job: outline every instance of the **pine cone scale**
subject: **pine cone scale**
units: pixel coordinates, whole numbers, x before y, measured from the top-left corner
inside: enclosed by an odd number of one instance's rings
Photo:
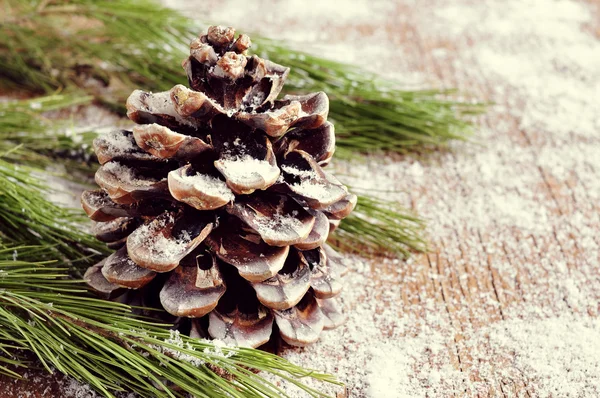
[[[137,202],[141,199],[153,197],[157,195],[165,196],[168,187],[166,178],[159,176],[158,178],[152,175],[145,175],[142,170],[133,168],[115,161],[109,161],[101,166],[97,171],[95,175],[95,180],[97,184],[107,192],[111,200],[118,204],[132,204]]]
[[[172,197],[181,202],[185,203],[198,210],[212,210],[220,208],[233,201],[235,197],[231,189],[227,186],[226,182],[213,175],[204,174],[199,172],[194,173],[190,164],[170,172],[168,175],[168,187]]]
[[[295,150],[299,150],[308,154],[317,162],[322,166],[326,165],[333,156],[335,149],[335,133],[333,124],[327,122],[322,125],[314,129],[295,131],[288,133],[275,143],[275,152],[281,157],[286,157],[287,154]]]
[[[175,132],[166,127],[155,123],[144,125],[136,125],[133,129],[133,136],[137,145],[145,151],[161,159],[168,159],[172,158],[181,159],[192,159],[202,153],[211,150],[211,146],[198,137],[193,137]]]
[[[323,329],[328,330],[333,329],[338,327],[344,323],[346,318],[341,311],[339,303],[337,298],[333,298],[326,300],[316,299],[323,315],[323,322],[324,320]]]
[[[263,193],[250,197],[240,198],[227,206],[227,212],[237,217],[244,222],[260,235],[263,241],[272,246],[290,246],[304,241],[309,235],[315,223],[315,218],[296,202],[286,196],[275,194],[267,195]]]
[[[182,264],[173,271],[161,290],[159,295],[162,307],[174,316],[196,318],[204,316],[216,307],[220,298],[224,294],[226,289],[215,258],[209,253],[192,256],[192,264]]]
[[[236,229],[232,228],[231,233],[221,233],[225,230],[218,230],[214,233],[210,234],[206,240],[207,245],[213,253],[223,261],[234,266],[242,277],[250,282],[261,282],[274,276],[282,269],[289,252],[289,246],[271,246],[262,241],[258,235],[250,234],[246,233],[238,228]]]
[[[111,299],[119,296],[123,294],[124,288],[114,283],[110,282],[103,276],[102,272],[106,259],[93,266],[88,268],[85,273],[83,278],[94,291],[101,296],[107,299]]]
[[[129,256],[136,264],[157,272],[168,272],[178,267],[180,261],[198,246],[213,229],[215,223],[201,220],[195,226],[196,231],[190,230],[178,235],[176,231],[177,224],[183,220],[182,215],[166,212],[135,230],[127,239],[127,251]]]
[[[138,289],[146,285],[156,276],[156,272],[138,265],[129,258],[126,247],[123,247],[118,250],[107,258],[101,271],[106,280],[117,285],[127,288],[134,289]]]
[[[273,316],[271,313],[264,311],[262,315],[258,313],[253,316],[244,316],[238,311],[224,315],[217,310],[210,312],[209,319],[209,326],[208,331],[211,336],[226,343],[246,347],[258,347],[268,342],[272,334]]]
[[[325,323],[325,318],[316,300],[313,295],[307,294],[297,306],[283,311],[274,311],[276,324],[279,328],[281,337],[286,343],[296,346],[305,346],[317,341]]]
[[[269,308],[277,310],[284,310],[292,307],[299,303],[310,287],[311,273],[309,268],[306,264],[301,262],[296,251],[291,250],[282,269],[275,276],[264,281],[252,284],[258,299],[262,304]]]

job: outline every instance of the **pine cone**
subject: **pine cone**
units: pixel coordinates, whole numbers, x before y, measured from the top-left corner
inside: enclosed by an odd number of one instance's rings
[[[127,101],[127,116],[137,124],[131,131],[116,131],[95,139],[94,148],[101,166],[94,177],[101,190],[85,192],[82,197],[83,208],[96,223],[96,237],[118,251],[86,271],[86,278],[94,289],[105,296],[113,298],[132,288],[120,299],[145,304],[159,302],[167,312],[179,318],[193,318],[190,335],[203,336],[203,325],[208,317],[208,334],[212,337],[243,346],[258,347],[270,338],[275,320],[283,340],[292,345],[303,345],[317,341],[321,330],[338,326],[344,320],[334,298],[342,288],[340,279],[346,269],[341,258],[325,243],[329,233],[355,207],[356,199],[336,178],[321,169],[331,160],[335,145],[334,126],[327,121],[329,99],[323,92],[277,99],[290,69],[258,57],[244,55],[251,43],[246,34],[234,39],[234,29],[212,26],[207,33],[191,43],[189,58],[183,62],[191,89],[180,84],[160,94],[135,90]]]

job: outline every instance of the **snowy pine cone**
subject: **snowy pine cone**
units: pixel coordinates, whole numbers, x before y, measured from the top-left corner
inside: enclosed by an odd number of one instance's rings
[[[101,166],[95,175],[100,190],[85,192],[82,197],[83,208],[95,222],[96,237],[118,251],[87,271],[86,278],[95,290],[113,298],[125,294],[126,300],[139,305],[159,304],[169,313],[178,318],[193,318],[190,335],[206,335],[238,345],[256,347],[269,341],[275,320],[283,340],[292,345],[303,345],[317,341],[321,330],[338,326],[344,320],[334,298],[342,288],[340,280],[346,269],[341,258],[325,243],[331,229],[354,209],[356,198],[339,181],[322,169],[331,159],[335,145],[334,126],[327,121],[329,101],[323,92],[297,96],[287,95],[277,100],[290,69],[244,52],[250,47],[250,39],[244,34],[235,39],[233,28],[214,27],[190,44],[190,57],[183,62],[191,89],[179,84],[166,92],[152,93],[135,90],[127,101],[128,117],[137,124],[131,131],[116,131],[95,139],[94,148]]]

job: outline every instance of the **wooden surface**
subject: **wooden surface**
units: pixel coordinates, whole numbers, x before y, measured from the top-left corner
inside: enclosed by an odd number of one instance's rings
[[[541,28],[526,18],[519,1],[401,1],[391,4],[372,3],[379,14],[369,18],[293,20],[292,12],[275,19],[269,1],[260,1],[250,21],[243,14],[243,2],[225,2],[224,7],[231,6],[230,24],[272,36],[296,36],[336,58],[353,61],[396,77],[413,78],[438,87],[456,87],[481,100],[493,101],[496,105],[480,121],[474,143],[452,145],[450,150],[419,157],[409,156],[398,159],[373,159],[364,164],[340,166],[356,175],[354,185],[369,189],[394,188],[402,193],[383,195],[413,207],[428,220],[433,252],[404,263],[385,258],[366,262],[355,258],[356,269],[350,275],[344,299],[350,315],[346,326],[325,336],[317,346],[304,350],[290,350],[286,355],[296,362],[335,373],[349,385],[344,395],[356,397],[433,396],[565,396],[560,388],[553,391],[549,376],[569,367],[560,361],[571,361],[573,369],[591,361],[574,348],[570,359],[555,357],[555,371],[542,368],[548,355],[537,356],[538,368],[520,350],[518,330],[528,330],[535,349],[553,351],[551,337],[578,338],[565,332],[556,336],[543,328],[572,320],[574,327],[596,317],[600,309],[600,218],[599,165],[596,149],[600,147],[600,131],[592,135],[587,126],[598,127],[597,118],[581,125],[591,113],[568,108],[555,99],[572,100],[577,94],[555,92],[545,105],[530,84],[537,79],[536,67],[545,68],[545,59],[564,60],[560,51],[577,46],[564,40],[578,40],[578,35],[550,37],[551,29]],[[597,52],[598,16],[596,4],[564,2],[588,10],[590,19],[567,18],[563,22],[559,11],[544,14],[553,4],[532,1],[522,5],[560,29],[566,26],[591,40],[584,44]],[[2,397],[41,396],[63,396],[53,379],[31,372],[36,382],[13,382],[0,378]],[[398,365],[400,358],[392,364],[405,373],[391,380],[388,391],[374,390],[379,346],[393,348],[392,353],[411,358],[411,363]],[[566,66],[554,65],[547,74],[549,84],[583,82],[596,87],[598,74],[589,77],[587,69],[576,71],[577,60]],[[192,5],[175,2],[170,3],[203,14],[202,18],[227,23],[221,2],[209,1]],[[505,55],[531,71],[521,85],[489,61]],[[600,396],[593,374],[574,388],[572,396]],[[582,94],[580,106],[596,107],[600,98]],[[425,367],[430,375],[435,371],[439,378],[426,377],[419,371]],[[444,349],[434,351],[433,342],[440,342]],[[564,128],[571,122],[582,128]],[[538,331],[542,340],[534,343]]]

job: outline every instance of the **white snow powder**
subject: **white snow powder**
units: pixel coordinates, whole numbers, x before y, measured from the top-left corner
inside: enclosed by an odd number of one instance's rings
[[[230,176],[236,180],[246,181],[255,179],[259,176],[267,175],[272,173],[274,168],[268,161],[254,158],[246,154],[245,156],[228,158],[220,160],[220,169],[225,176]]]
[[[114,178],[122,183],[127,184],[134,186],[150,186],[154,184],[160,180],[152,177],[147,177],[141,178],[136,174],[135,170],[127,166],[114,161],[111,161],[106,163],[102,166],[103,170],[111,174]]]
[[[186,230],[182,234],[179,238],[167,237],[162,231],[166,229],[169,230],[174,222],[173,214],[168,216],[167,218],[157,219],[149,223],[139,227],[128,237],[128,247],[134,247],[141,246],[145,248],[147,252],[144,256],[150,259],[161,259],[165,261],[172,261],[180,256],[185,251],[192,240]],[[140,250],[136,250],[138,257],[142,254]]]
[[[191,176],[186,175],[179,177],[182,181],[193,185],[199,191],[211,196],[223,197],[231,201],[235,199],[234,195],[227,185],[226,182],[218,178],[203,174],[199,173]]]
[[[305,229],[303,223],[292,215],[271,214],[267,215],[262,215],[257,213],[257,215],[253,220],[253,226],[258,233],[266,240],[279,240],[282,236],[289,236],[293,237],[297,236],[298,232]]]
[[[139,148],[135,144],[135,143],[131,137],[124,134],[119,130],[114,130],[101,136],[104,142],[108,147],[108,152],[113,153],[111,154],[119,155],[131,152]]]

